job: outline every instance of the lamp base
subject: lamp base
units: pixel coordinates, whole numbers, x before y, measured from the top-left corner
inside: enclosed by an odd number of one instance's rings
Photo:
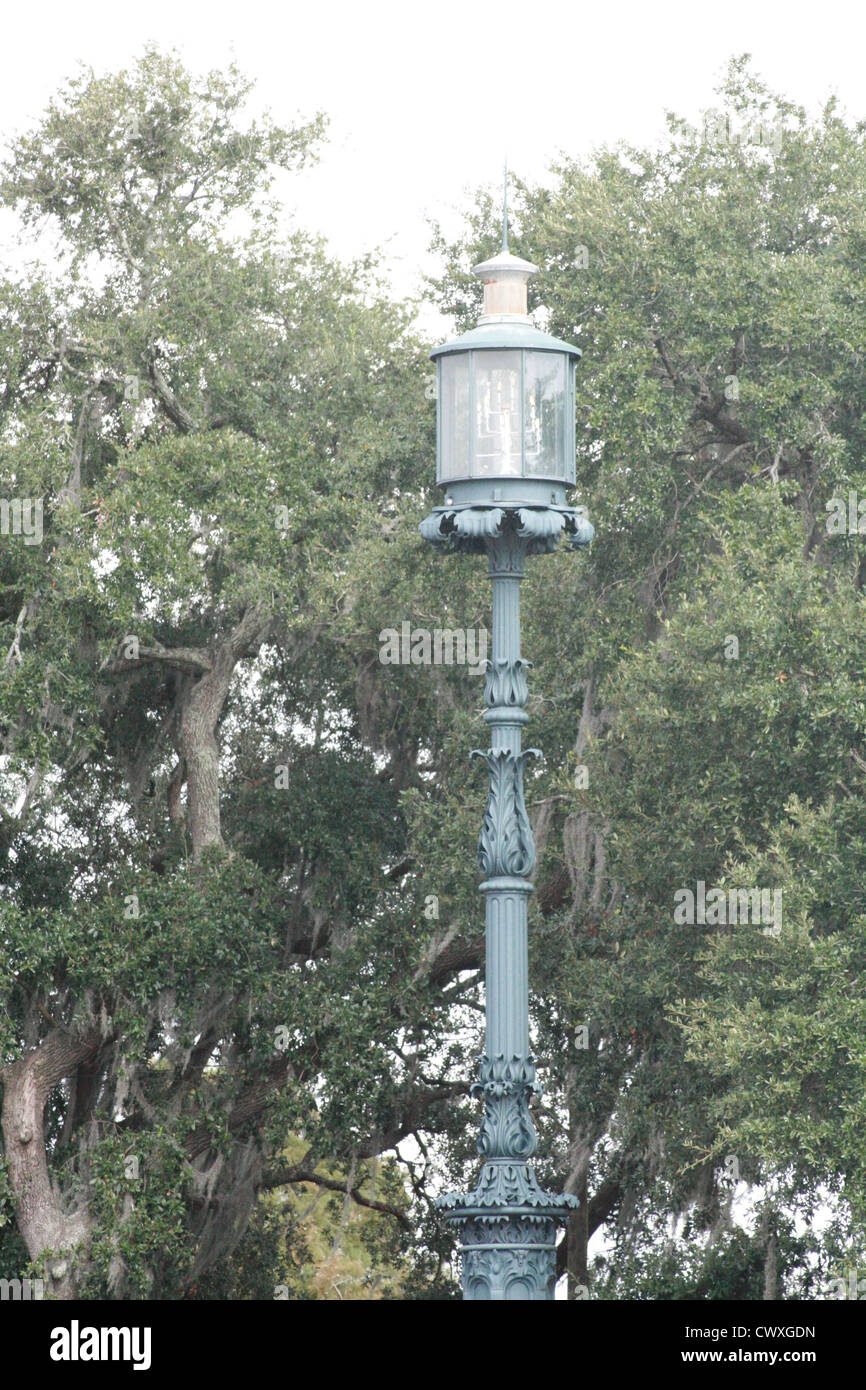
[[[435,1203],[447,1221],[457,1227],[459,1237],[464,1301],[553,1301],[556,1287],[556,1232],[580,1203],[571,1194],[555,1195],[541,1189],[532,1164],[494,1158],[483,1165],[476,1187],[468,1194],[446,1194]]]

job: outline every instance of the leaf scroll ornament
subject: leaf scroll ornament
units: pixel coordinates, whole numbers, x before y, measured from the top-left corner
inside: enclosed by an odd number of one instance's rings
[[[536,857],[534,841],[525,805],[523,791],[523,767],[527,757],[540,755],[540,750],[530,749],[518,755],[506,747],[484,751],[474,750],[471,756],[484,757],[490,773],[489,793],[479,841],[478,862],[485,877],[508,876],[526,877],[533,871]]]

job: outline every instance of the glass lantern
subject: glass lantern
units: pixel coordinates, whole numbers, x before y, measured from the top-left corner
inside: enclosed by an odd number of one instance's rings
[[[566,353],[520,349],[484,349],[450,353],[439,359],[439,447],[437,481],[444,484],[460,479],[503,477],[549,479],[574,484],[574,362]]]
[[[529,320],[526,310],[526,280],[536,267],[505,253],[475,269],[485,275],[485,313],[476,328],[431,353],[437,364],[437,482],[459,501],[497,500],[506,496],[551,500],[551,486],[559,501],[575,480],[575,413],[574,374],[580,350],[539,330]]]

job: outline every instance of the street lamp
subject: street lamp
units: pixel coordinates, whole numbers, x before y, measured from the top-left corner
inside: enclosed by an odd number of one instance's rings
[[[526,556],[552,551],[564,533],[577,548],[588,545],[595,532],[582,510],[567,506],[567,489],[574,484],[574,373],[580,350],[535,328],[527,314],[527,280],[538,268],[508,252],[506,214],[501,253],[473,268],[484,281],[484,308],[478,326],[430,354],[437,365],[437,479],[446,497],[419,526],[424,539],[439,548],[487,554],[492,585],[492,651],[484,694],[491,747],[482,754],[489,768],[489,791],[478,850],[486,908],[486,1045],[472,1093],[483,1098],[485,1112],[477,1145],[483,1166],[472,1192],[442,1196],[436,1204],[459,1233],[464,1300],[552,1300],[556,1291],[556,1232],[579,1202],[574,1196],[546,1193],[537,1181],[532,1160],[537,1146],[529,1099],[540,1091],[529,1046],[527,938],[527,906],[536,852],[523,794],[523,762],[537,750],[520,751],[528,688],[520,648],[519,588]]]

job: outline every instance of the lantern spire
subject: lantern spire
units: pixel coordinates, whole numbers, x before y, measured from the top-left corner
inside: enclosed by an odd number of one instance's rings
[[[505,256],[509,251],[508,244],[508,203],[507,199],[508,183],[508,172],[507,155],[506,153],[504,164],[503,195],[503,227],[501,253]]]

